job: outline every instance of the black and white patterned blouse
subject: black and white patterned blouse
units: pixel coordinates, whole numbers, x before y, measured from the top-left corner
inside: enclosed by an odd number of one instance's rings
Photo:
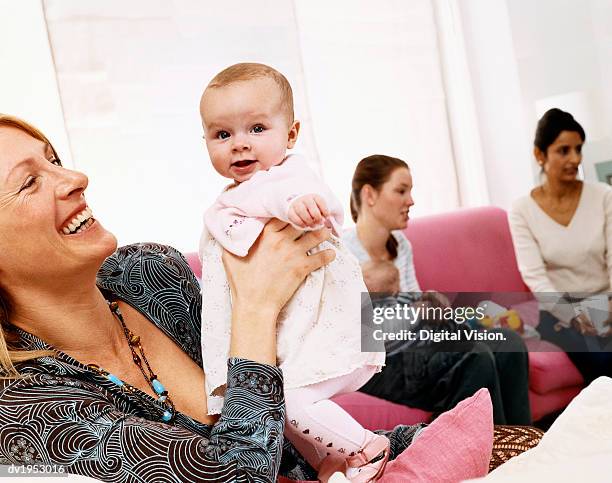
[[[128,392],[60,351],[56,358],[46,357],[18,364],[17,368],[25,378],[0,381],[0,464],[40,464],[62,465],[65,471],[113,482],[275,482],[283,454],[283,473],[293,477],[312,478],[315,474],[288,442],[283,445],[285,411],[282,372],[276,367],[236,358],[229,359],[227,389],[222,415],[214,426],[203,424],[179,412],[171,424],[160,422],[163,410],[151,396],[137,389]],[[198,283],[183,256],[173,248],[155,244],[137,244],[121,248],[105,261],[98,274],[98,285],[100,289],[128,303],[138,310],[184,350],[199,366],[203,365],[200,350],[200,319],[202,299]],[[416,428],[400,426],[390,433],[393,457],[409,444]],[[19,338],[19,349],[51,349],[43,340],[16,328]]]

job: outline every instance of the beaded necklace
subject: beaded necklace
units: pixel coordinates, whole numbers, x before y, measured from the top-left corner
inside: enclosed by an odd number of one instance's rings
[[[163,422],[171,422],[175,416],[175,410],[174,405],[166,390],[156,375],[151,368],[145,354],[140,340],[140,336],[134,334],[127,328],[122,314],[116,301],[110,302],[106,300],[112,313],[121,324],[125,338],[132,353],[133,361],[139,368],[145,379],[151,388],[158,396],[157,401],[161,404],[163,411],[161,418]],[[123,390],[134,393],[138,390],[123,381],[115,375],[103,369],[95,364],[89,364],[88,367],[99,374],[105,377]],[[142,365],[143,360],[146,367],[147,373]],[[136,351],[140,352],[140,356]]]

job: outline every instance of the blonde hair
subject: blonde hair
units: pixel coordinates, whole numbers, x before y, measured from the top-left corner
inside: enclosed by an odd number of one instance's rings
[[[272,67],[259,63],[237,63],[223,70],[216,75],[214,77],[207,86],[204,92],[209,89],[223,87],[231,84],[235,82],[246,81],[261,78],[269,78],[273,80],[279,88],[281,97],[281,107],[286,112],[289,123],[292,124],[294,120],[294,113],[293,94],[291,86],[285,76]]]
[[[0,379],[17,378],[21,376],[13,364],[41,357],[55,356],[55,352],[46,350],[19,350],[15,348],[14,344],[18,341],[19,337],[10,324],[9,320],[10,310],[9,300],[0,286]],[[34,138],[43,142],[49,146],[52,150],[54,155],[58,157],[54,147],[42,132],[35,127],[24,121],[16,117],[0,113],[0,127],[11,127],[22,131]]]

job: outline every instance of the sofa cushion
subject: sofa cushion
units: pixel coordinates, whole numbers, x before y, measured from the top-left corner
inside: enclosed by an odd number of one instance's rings
[[[566,353],[560,350],[555,346],[545,341],[537,341],[539,351],[535,351],[534,343],[529,344],[529,381],[530,389],[539,394],[543,395],[558,389],[575,386],[581,386],[585,383],[583,377],[571,361]]]
[[[416,274],[422,289],[426,290],[430,289],[445,292],[461,291],[466,292],[529,292],[518,270],[506,212],[496,206],[456,210],[452,212],[410,220],[405,233],[412,244]]]
[[[544,394],[539,394],[529,390],[529,398],[532,415],[532,419],[536,421],[549,414],[563,410],[581,390],[583,386],[571,386],[554,390]]]

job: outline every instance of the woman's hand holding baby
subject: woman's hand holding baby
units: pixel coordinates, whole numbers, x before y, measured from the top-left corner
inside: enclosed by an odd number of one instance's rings
[[[322,250],[309,256],[307,252],[329,238],[330,232],[325,228],[304,234],[289,224],[273,218],[265,227],[262,233],[246,257],[238,257],[224,250],[223,260],[232,296],[232,323],[230,353],[231,357],[240,357],[269,364],[276,364],[276,323],[279,313],[309,273],[333,261],[336,253],[331,249]]]
[[[288,217],[292,224],[301,228],[313,228],[322,226],[329,215],[329,211],[324,199],[320,196],[316,194],[306,194],[294,200],[289,207],[288,213]]]

